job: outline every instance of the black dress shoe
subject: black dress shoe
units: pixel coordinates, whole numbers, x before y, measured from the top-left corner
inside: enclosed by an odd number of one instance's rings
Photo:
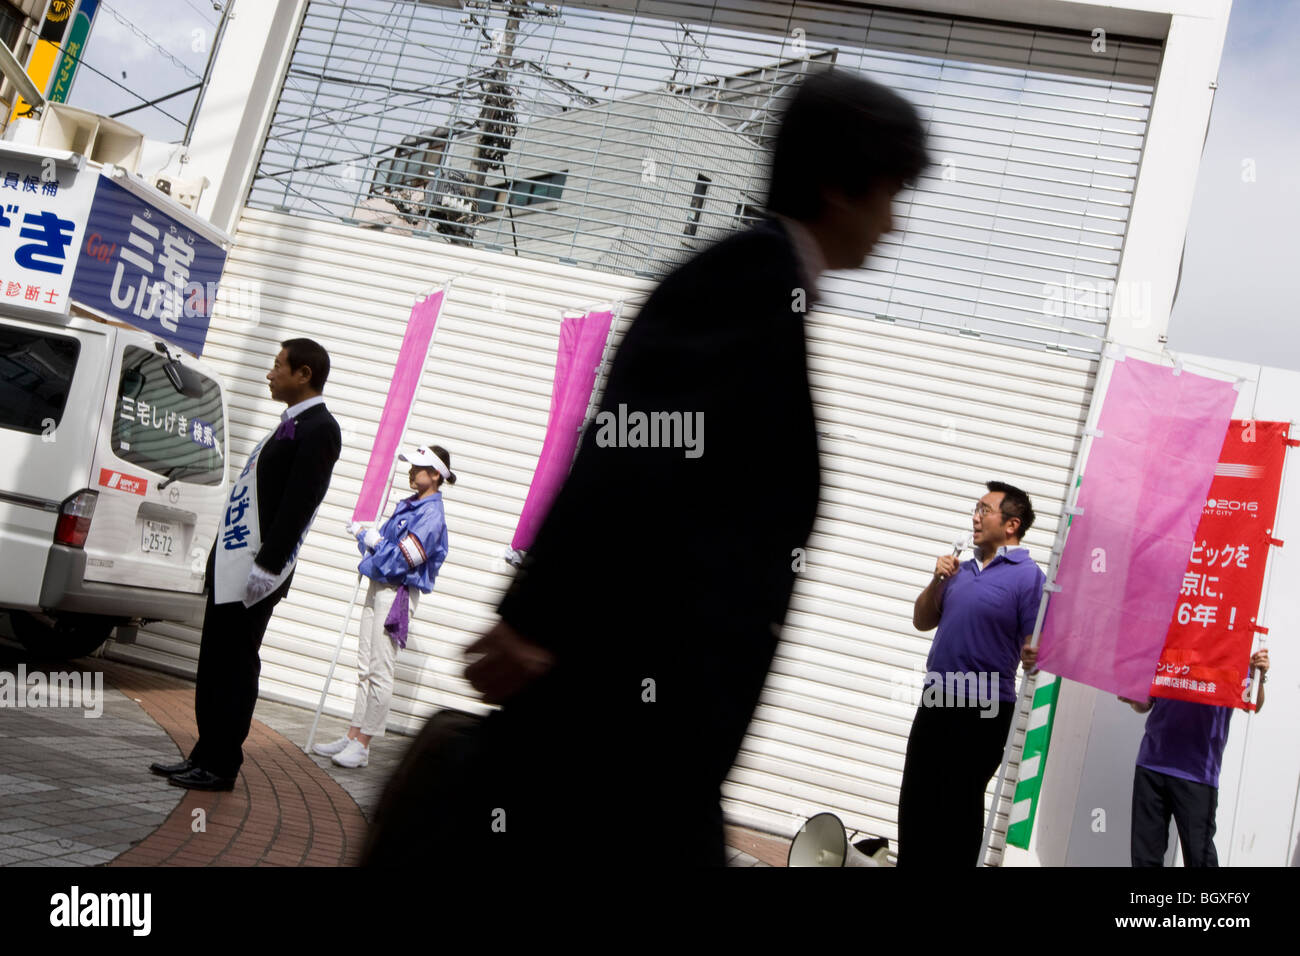
[[[178,763],[170,764],[164,764],[161,762],[156,762],[151,764],[149,769],[156,774],[166,776],[187,772],[194,767],[192,761],[187,758]]]
[[[169,784],[190,789],[210,791],[229,791],[234,789],[235,777],[221,777],[197,766],[185,772],[173,775],[168,780]]]

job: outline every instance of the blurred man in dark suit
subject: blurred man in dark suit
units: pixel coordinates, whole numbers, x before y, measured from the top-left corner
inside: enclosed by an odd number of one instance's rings
[[[860,268],[878,238],[892,228],[891,199],[927,165],[923,131],[915,110],[899,95],[855,75],[838,71],[809,77],[790,100],[775,142],[766,221],[715,244],[665,278],[642,308],[614,356],[597,420],[587,429],[573,467],[499,609],[501,620],[471,647],[467,679],[499,710],[484,720],[456,786],[387,794],[365,861],[374,863],[539,859],[583,844],[599,854],[613,834],[600,832],[616,821],[647,863],[722,864],[725,858],[719,790],[735,759],[767,674],[818,504],[820,459],[806,364],[803,320],[822,270]],[[694,448],[595,425],[638,413],[697,423]]]
[[[341,431],[321,396],[331,365],[325,349],[308,338],[285,340],[267,377],[272,398],[288,405],[275,432],[260,443],[232,487],[223,520],[207,564],[208,594],[196,681],[195,708],[199,738],[189,757],[177,764],[154,763],[150,769],[178,786],[203,790],[231,790],[243,759],[242,745],[249,733],[258,693],[261,641],[275,606],[290,590],[297,553],[328,488],[341,448]]]

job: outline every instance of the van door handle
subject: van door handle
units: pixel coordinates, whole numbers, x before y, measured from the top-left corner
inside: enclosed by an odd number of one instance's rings
[[[198,520],[196,512],[161,505],[151,502],[142,502],[139,507],[137,517],[144,519],[149,519],[162,521],[177,522],[194,526]]]

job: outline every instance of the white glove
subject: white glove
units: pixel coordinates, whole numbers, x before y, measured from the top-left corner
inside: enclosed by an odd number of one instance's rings
[[[382,538],[378,531],[372,528],[365,531],[361,540],[365,547],[372,550],[381,542]]]
[[[346,532],[350,537],[357,538],[363,530],[363,526],[357,522],[351,521],[346,524]]]
[[[278,575],[273,574],[254,563],[247,580],[243,603],[245,607],[250,607],[270,594],[278,585]]]

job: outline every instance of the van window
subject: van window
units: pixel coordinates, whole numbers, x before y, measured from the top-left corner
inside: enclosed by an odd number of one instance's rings
[[[220,484],[224,477],[224,425],[219,384],[189,368],[186,373],[200,386],[198,396],[185,395],[174,385],[165,368],[167,361],[161,354],[134,346],[124,348],[112,436],[112,450],[118,457],[168,477],[187,482],[208,485]]]
[[[75,338],[0,324],[0,427],[36,434],[46,434],[61,422],[81,345]]]

